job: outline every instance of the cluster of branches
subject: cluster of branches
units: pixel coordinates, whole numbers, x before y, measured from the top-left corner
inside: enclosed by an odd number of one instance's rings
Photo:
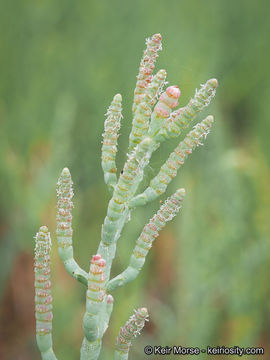
[[[73,193],[71,176],[68,169],[64,167],[57,184],[57,233],[58,252],[66,270],[69,274],[87,287],[86,296],[86,310],[83,320],[84,337],[81,349],[81,359],[99,359],[103,336],[108,326],[113,307],[113,298],[111,292],[136,278],[143,266],[147,255],[162,228],[176,215],[181,207],[185,193],[185,189],[179,189],[165,201],[158,211],[144,227],[133,249],[127,268],[114,278],[110,277],[112,263],[115,256],[117,242],[124,226],[128,220],[133,209],[154,200],[163,194],[185,160],[207,135],[213,122],[213,116],[208,116],[194,127],[172,152],[157,174],[150,182],[149,186],[141,193],[137,195],[137,189],[143,178],[145,168],[149,163],[153,152],[157,150],[162,142],[179,136],[192,122],[198,113],[209,104],[215,93],[218,84],[216,79],[210,79],[199,89],[185,107],[176,109],[181,92],[177,86],[170,86],[163,90],[166,80],[166,70],[160,70],[153,76],[153,72],[158,52],[161,48],[161,34],[156,34],[146,41],[146,48],[141,61],[134,95],[132,128],[129,138],[129,148],[127,160],[122,171],[118,175],[116,165],[117,143],[122,115],[122,98],[119,93],[114,97],[106,115],[102,149],[102,165],[105,181],[112,196],[102,228],[101,239],[96,255],[92,257],[88,273],[79,266],[73,256],[72,233],[72,201]],[[51,240],[47,227],[42,226],[36,236],[35,267],[36,336],[42,359],[49,360],[57,359],[53,350],[52,337],[52,302],[50,276],[50,256]],[[121,329],[116,341],[115,360],[127,359],[132,339],[141,331],[148,317],[147,308],[139,308]]]

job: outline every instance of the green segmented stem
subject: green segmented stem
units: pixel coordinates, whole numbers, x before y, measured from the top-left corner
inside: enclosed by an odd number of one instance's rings
[[[35,240],[36,244],[35,249],[35,262],[34,266],[35,280],[35,307],[36,329],[36,340],[43,360],[57,360],[52,347],[52,321],[53,317],[52,308],[51,281],[50,283],[50,259],[51,243],[50,234],[46,226],[42,226],[36,235]]]
[[[178,104],[178,97],[179,99],[181,93],[180,92],[179,88],[176,86],[169,86],[166,90],[166,91],[161,94],[158,102],[154,108],[151,118],[149,130],[148,134],[150,135],[148,136],[154,136],[160,129],[162,125],[170,115],[173,108],[175,108]]]
[[[104,178],[105,182],[108,186],[109,189],[112,193],[113,188],[117,181],[117,176],[116,174],[117,170],[115,161],[117,150],[117,144],[118,134],[120,127],[120,123],[122,116],[122,108],[121,104],[122,100],[122,96],[119,94],[115,95],[111,104],[106,114],[107,116],[105,121],[103,137],[102,154],[102,167],[104,174]]]
[[[64,168],[57,183],[57,230],[56,230],[58,246],[58,252],[66,270],[69,274],[80,282],[87,286],[87,273],[82,269],[80,267],[74,259],[73,255],[72,234],[73,233],[72,226],[72,215],[71,211],[73,207],[72,197],[73,197],[72,183],[71,175],[68,168]]]
[[[211,99],[215,96],[216,90],[218,83],[216,79],[210,79],[204,85],[203,84],[198,92],[197,89],[194,98],[189,101],[188,105],[175,111],[171,115],[163,124],[160,130],[155,137],[157,141],[161,142],[167,139],[179,136],[182,130],[189,126],[191,122],[195,117],[202,109],[210,104]]]
[[[140,143],[147,132],[149,127],[149,119],[151,115],[152,111],[150,106],[144,101],[143,101],[138,104],[136,112],[134,116],[132,129],[129,138],[129,151],[132,151],[138,143]]]
[[[161,91],[165,82],[166,76],[166,70],[160,70],[152,79],[152,80],[146,89],[143,99],[137,106],[136,112],[135,112],[134,116],[132,129],[129,138],[129,150],[130,152],[134,149],[137,144],[141,142],[144,137],[147,133],[149,128],[149,119],[152,113],[152,107],[155,103],[156,99]]]
[[[151,39],[146,39],[146,49],[142,58],[139,69],[139,73],[137,79],[136,86],[134,92],[134,102],[131,110],[135,113],[138,105],[144,97],[145,91],[152,78],[152,74],[155,66],[155,62],[158,55],[158,51],[162,49],[162,45],[161,42],[162,38],[160,34],[154,34]]]
[[[119,220],[121,220],[122,215],[125,209],[125,205],[129,200],[134,192],[133,188],[136,183],[140,180],[143,174],[143,170],[146,164],[149,160],[149,155],[150,149],[152,145],[152,140],[149,138],[147,138],[137,146],[134,151],[129,157],[124,167],[122,174],[120,175],[119,180],[114,190],[113,196],[109,203],[107,215],[105,219],[104,225],[102,231],[102,240],[105,244],[109,244],[115,241],[114,235],[118,225]]]
[[[145,41],[147,46],[141,61],[134,95],[132,128],[129,139],[129,150],[123,170],[117,178],[116,164],[117,144],[122,114],[122,98],[120,94],[115,95],[107,112],[104,127],[101,160],[105,181],[112,195],[102,229],[98,253],[92,257],[89,274],[79,267],[73,256],[72,233],[72,199],[73,195],[71,175],[68,169],[64,167],[57,184],[57,235],[58,251],[65,268],[70,275],[87,286],[86,297],[86,309],[83,319],[84,336],[80,356],[80,360],[97,360],[100,355],[103,336],[108,327],[113,307],[113,296],[107,293],[135,279],[144,265],[146,257],[155,239],[168,221],[176,215],[181,207],[186,190],[180,189],[167,200],[144,228],[136,242],[127,267],[121,274],[110,280],[110,273],[117,243],[125,223],[129,220],[132,209],[137,206],[145,204],[161,195],[193,149],[200,144],[199,140],[208,133],[214,118],[209,116],[194,128],[170,155],[150,184],[142,194],[135,196],[144,175],[144,169],[148,164],[153,153],[164,140],[178,136],[191,122],[202,109],[209,104],[215,93],[218,84],[216,79],[211,79],[206,82],[185,107],[172,112],[178,102],[181,93],[177,86],[170,86],[162,93],[167,71],[161,70],[152,76],[158,52],[162,47],[160,33]],[[44,225],[36,236],[35,265],[36,338],[43,360],[57,360],[52,347],[52,302],[50,276],[50,254],[51,242],[48,230]],[[132,339],[139,334],[148,318],[147,308],[141,308],[135,312],[121,329],[116,341],[115,360],[127,360]]]
[[[130,201],[129,206],[131,208],[144,205],[149,202],[154,200],[166,191],[167,187],[173,178],[176,176],[179,169],[184,163],[185,159],[190,155],[195,148],[201,144],[199,140],[202,138],[206,138],[211,128],[212,124],[214,120],[213,116],[209,116],[201,122],[194,126],[194,129],[188,133],[185,139],[179,143],[179,144],[170,155],[168,159],[162,166],[158,174],[151,180],[150,185],[143,193],[136,196]]]
[[[134,195],[143,177],[143,172],[145,167],[149,162],[152,153],[158,146],[151,138],[147,137],[141,143],[136,146],[134,150],[129,156],[122,173],[119,178],[118,182],[115,186],[113,196],[109,203],[107,212],[102,229],[101,241],[97,252],[106,260],[106,271],[105,269],[106,278],[109,279],[109,277],[112,261],[115,255],[116,243],[129,214],[128,203]]]
[[[120,330],[119,334],[116,340],[116,348],[114,356],[114,360],[127,360],[132,340],[138,335],[139,335],[142,330],[144,326],[146,321],[148,321],[148,310],[145,308],[141,308],[134,311],[134,313],[126,323]]]
[[[89,359],[93,360],[98,358],[101,347],[101,340],[107,325],[104,321],[109,320],[108,316],[109,314],[105,286],[105,275],[104,271],[106,264],[106,260],[102,259],[101,255],[97,254],[92,257],[88,278],[88,289],[86,295],[86,311],[83,320],[84,340],[81,349],[81,359],[84,360]]]
[[[107,330],[110,318],[113,308],[114,299],[112,295],[108,294],[107,296],[106,294],[106,307],[104,315],[104,323],[103,334]]]
[[[147,104],[151,107],[155,105],[155,103],[162,92],[163,86],[165,85],[166,81],[167,72],[163,69],[161,69],[154,75],[150,83],[146,89],[145,91],[145,95],[144,99]]]
[[[185,195],[185,189],[179,189],[169,198],[166,201],[160,208],[158,212],[152,218],[149,222],[144,228],[136,243],[136,245],[131,256],[128,267],[120,274],[108,282],[107,286],[107,290],[111,291],[121,286],[122,286],[136,278],[139,273],[145,262],[145,259],[150,249],[155,238],[158,237],[160,230],[164,228],[165,224],[169,221],[177,214],[181,207],[183,199]]]

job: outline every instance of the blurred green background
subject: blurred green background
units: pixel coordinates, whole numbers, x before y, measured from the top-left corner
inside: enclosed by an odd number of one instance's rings
[[[163,37],[163,49],[156,66],[167,70],[169,83],[178,85],[182,89],[181,105],[185,105],[196,89],[209,78],[217,77],[220,85],[215,99],[199,118],[211,113],[215,115],[216,121],[204,145],[194,152],[168,189],[167,196],[180,187],[186,187],[187,194],[181,214],[163,231],[153,247],[144,270],[135,281],[114,293],[115,305],[109,328],[105,336],[101,359],[111,359],[116,335],[135,307],[148,306],[151,321],[133,345],[130,359],[146,359],[142,348],[147,344],[197,346],[215,345],[263,346],[266,352],[265,359],[269,359],[270,301],[270,246],[269,242],[270,168],[270,123],[269,38],[270,28],[268,17],[270,6],[268,1],[238,0],[212,0],[196,1],[188,0],[86,1],[19,0],[0,2],[0,231],[0,358],[6,360],[40,359],[35,342],[33,271],[34,236],[41,224],[47,224],[55,241],[55,184],[62,168],[68,166],[72,173],[75,189],[73,220],[75,254],[82,267],[88,269],[90,256],[96,253],[109,196],[104,182],[100,161],[101,138],[105,113],[114,94],[120,92],[123,96],[124,115],[119,143],[118,170],[124,165],[131,122],[131,109],[134,87],[145,38],[159,31]],[[81,325],[85,302],[85,290],[64,272],[54,243],[52,273],[54,304],[54,347],[59,359],[78,359],[83,334]],[[126,266],[134,243],[143,226],[159,206],[157,202],[135,211],[119,242],[113,273],[117,274]],[[144,186],[157,171],[177,142],[173,141],[161,147],[148,168]],[[200,360],[210,358],[199,355]]]

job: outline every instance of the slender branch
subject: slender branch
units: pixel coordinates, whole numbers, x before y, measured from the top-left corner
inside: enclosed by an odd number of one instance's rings
[[[139,144],[135,147],[134,151],[130,154],[114,190],[113,196],[109,203],[107,212],[102,229],[101,241],[97,252],[106,260],[106,271],[105,269],[106,278],[109,279],[110,271],[116,248],[116,243],[120,235],[124,225],[127,220],[129,214],[128,203],[134,195],[137,189],[139,184],[142,180],[145,166],[148,164],[153,152],[158,146],[151,138],[147,137]]]
[[[141,308],[134,311],[134,313],[126,323],[120,330],[119,334],[116,340],[116,348],[114,356],[114,360],[128,360],[128,355],[131,345],[132,340],[138,335],[139,335],[149,317],[148,313],[147,308]]]
[[[166,91],[161,94],[158,102],[154,108],[151,118],[151,120],[148,134],[152,137],[158,132],[163,124],[170,115],[173,108],[175,108],[178,104],[178,97],[179,99],[181,93],[178,87],[176,86],[169,86],[166,90]]]
[[[81,349],[81,360],[94,360],[98,359],[101,347],[101,341],[104,331],[105,326],[102,320],[102,316],[108,307],[105,289],[105,275],[104,271],[106,263],[104,259],[102,259],[101,255],[97,254],[92,257],[88,278],[88,288],[86,296],[86,311],[83,320],[84,340]]]
[[[136,146],[138,144],[141,142],[148,130],[149,126],[149,119],[151,115],[152,111],[151,107],[144,101],[143,101],[138,104],[135,115],[134,116],[132,129],[130,133],[129,140],[130,144],[129,148],[130,152],[132,152]]]
[[[159,70],[158,72],[152,79],[145,91],[144,95],[141,100],[137,106],[135,114],[134,113],[133,123],[129,138],[129,150],[132,151],[138,143],[140,143],[144,137],[147,133],[149,128],[149,119],[152,113],[152,108],[156,101],[156,100],[160,93],[165,83],[166,75],[166,70]]]
[[[137,105],[140,103],[144,96],[146,89],[152,78],[152,74],[155,66],[155,62],[158,55],[158,51],[162,49],[162,45],[161,42],[162,38],[160,34],[154,34],[151,39],[146,39],[146,49],[142,58],[139,69],[139,73],[137,77],[137,81],[136,86],[134,92],[134,102],[131,110],[135,113],[137,109]]]
[[[87,273],[82,269],[80,267],[74,259],[73,255],[72,234],[73,233],[72,226],[72,215],[71,211],[73,207],[72,197],[73,197],[72,181],[70,173],[68,168],[64,168],[61,174],[57,184],[57,195],[58,199],[57,204],[57,228],[56,235],[57,233],[58,252],[61,259],[67,272],[73,277],[80,282],[87,286]]]
[[[50,234],[46,226],[42,226],[36,235],[35,239],[36,243],[35,250],[35,262],[34,266],[35,278],[35,306],[36,328],[36,340],[43,360],[57,360],[53,350],[52,335],[52,321],[53,317],[52,308],[51,281],[50,283],[50,259],[51,243]]]
[[[151,81],[145,91],[145,95],[144,99],[147,104],[151,107],[153,107],[158,99],[163,90],[163,88],[166,83],[166,78],[167,74],[166,70],[162,69],[161,69],[153,76]]]
[[[210,79],[204,85],[203,84],[198,92],[197,89],[194,98],[190,100],[188,104],[183,108],[181,108],[173,112],[169,118],[164,122],[160,130],[155,137],[156,140],[161,142],[166,139],[173,138],[179,136],[182,130],[189,126],[191,122],[199,112],[203,110],[203,108],[209,105],[211,100],[215,95],[218,84],[217,79]]]
[[[171,221],[181,208],[183,199],[185,195],[185,189],[179,189],[169,198],[166,201],[160,208],[158,211],[144,228],[136,243],[136,245],[130,258],[129,264],[127,268],[120,274],[114,278],[109,281],[106,287],[108,291],[112,291],[121,286],[122,286],[136,278],[145,263],[145,259],[148,253],[152,246],[153,241],[158,237],[159,233],[165,226],[166,222]]]
[[[194,129],[188,133],[185,139],[179,143],[179,144],[170,155],[168,159],[162,166],[159,172],[151,181],[149,186],[143,193],[136,196],[131,200],[129,204],[129,208],[132,208],[144,205],[149,202],[154,200],[166,191],[167,187],[174,177],[176,176],[179,169],[184,163],[185,159],[190,155],[195,148],[201,144],[199,140],[202,138],[206,138],[211,128],[212,124],[214,120],[213,116],[209,116],[201,122],[194,126]]]
[[[106,297],[106,308],[104,313],[103,320],[104,327],[102,333],[104,334],[106,331],[108,327],[109,322],[111,315],[113,309],[114,299],[112,295],[108,294]]]
[[[121,106],[122,98],[120,94],[116,94],[106,114],[107,116],[104,126],[105,129],[103,134],[102,157],[102,167],[104,174],[105,183],[107,184],[111,194],[117,181],[117,176],[116,174],[117,170],[115,161],[117,150],[117,144],[118,134],[120,127],[120,121],[122,117],[122,108]]]

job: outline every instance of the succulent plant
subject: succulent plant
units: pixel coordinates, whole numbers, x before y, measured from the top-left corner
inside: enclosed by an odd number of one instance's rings
[[[170,86],[163,90],[166,80],[166,70],[160,70],[153,76],[156,58],[161,47],[161,34],[156,34],[146,41],[146,48],[141,61],[134,94],[132,129],[129,138],[129,149],[126,162],[122,171],[118,174],[116,165],[117,143],[122,115],[122,98],[120,94],[115,95],[106,115],[101,156],[105,182],[111,194],[107,212],[101,231],[101,239],[96,255],[92,256],[88,273],[79,266],[73,257],[72,231],[73,185],[69,169],[63,168],[57,184],[57,239],[59,255],[67,272],[73,277],[86,286],[86,311],[83,318],[84,337],[81,349],[81,359],[98,359],[102,345],[102,338],[108,327],[114,300],[111,292],[136,278],[144,265],[146,257],[155,239],[164,227],[180,210],[185,193],[185,189],[179,189],[162,204],[157,212],[144,227],[135,245],[127,268],[113,279],[110,275],[112,263],[115,255],[118,240],[125,224],[130,217],[133,209],[154,200],[166,191],[168,185],[175,176],[187,157],[201,142],[208,134],[213,122],[213,116],[208,116],[191,130],[170,155],[157,174],[150,182],[149,186],[142,193],[138,194],[138,188],[143,178],[145,169],[149,163],[153,152],[157,150],[162,142],[178,136],[188,127],[199,112],[210,103],[215,94],[218,83],[216,79],[210,79],[198,90],[186,106],[176,110],[181,92],[177,86]],[[36,236],[35,267],[36,335],[42,358],[48,360],[56,359],[52,346],[52,302],[50,276],[50,254],[51,242],[48,227],[42,226]],[[142,330],[149,313],[146,308],[139,308],[121,329],[116,341],[115,360],[127,359],[131,341]]]

